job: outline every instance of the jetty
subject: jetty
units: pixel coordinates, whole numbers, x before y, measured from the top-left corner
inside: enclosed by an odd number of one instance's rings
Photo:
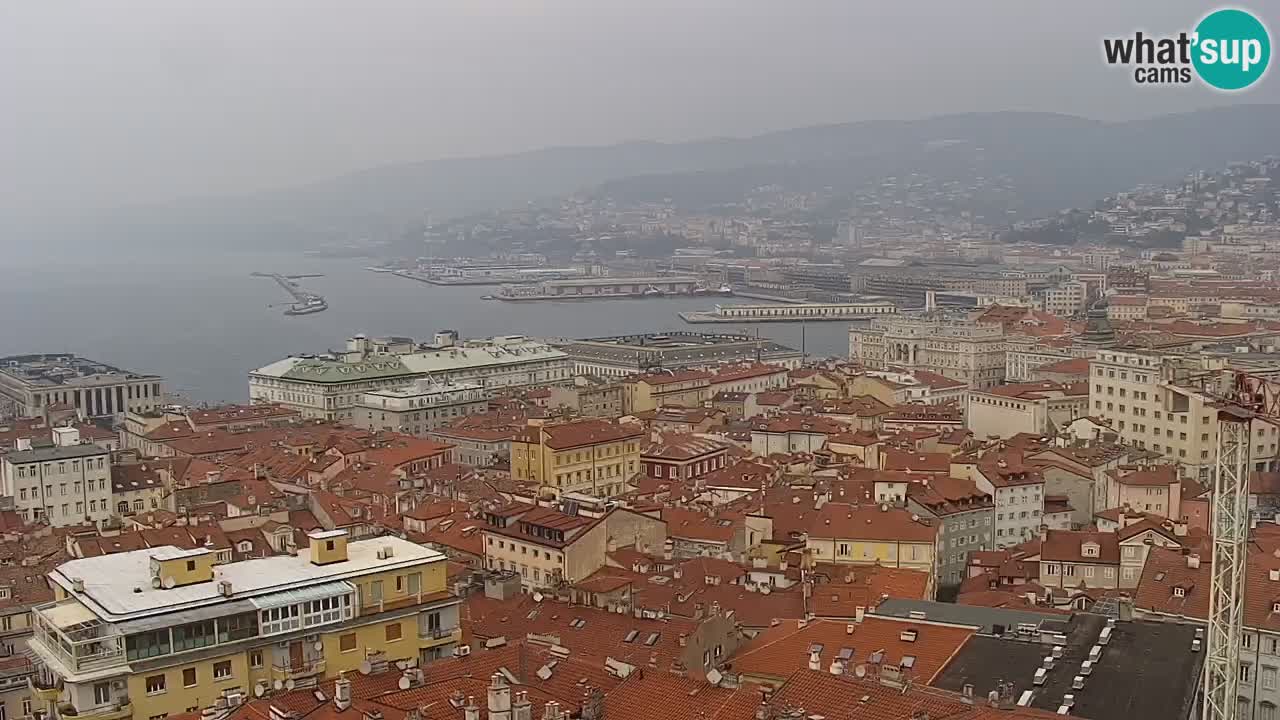
[[[296,275],[285,275],[277,273],[271,273],[253,272],[252,276],[272,279],[291,296],[292,302],[287,304],[284,311],[284,315],[302,315],[318,313],[327,309],[327,302],[323,296],[305,289],[296,280],[306,278],[324,277],[318,274]],[[279,307],[278,303],[268,307]]]

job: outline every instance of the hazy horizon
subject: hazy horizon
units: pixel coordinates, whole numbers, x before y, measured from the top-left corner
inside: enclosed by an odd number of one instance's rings
[[[6,160],[0,212],[34,214],[133,205],[290,187],[391,164],[443,158],[502,155],[550,147],[607,145],[634,140],[668,142],[743,136],[812,125],[1004,110],[1051,112],[1115,121],[1228,104],[1280,102],[1280,82],[1270,78],[1245,93],[1225,96],[1200,87],[1136,88],[1124,72],[1100,61],[1103,36],[1184,30],[1207,10],[1203,4],[1183,1],[1063,7],[1040,4],[909,2],[873,5],[826,0],[804,0],[782,5],[706,0],[697,3],[552,0],[536,5],[520,0],[451,4],[304,2],[163,3],[146,0],[102,4],[85,2],[7,4],[0,16],[0,156]],[[1259,13],[1274,27],[1280,24],[1280,11],[1269,7]]]

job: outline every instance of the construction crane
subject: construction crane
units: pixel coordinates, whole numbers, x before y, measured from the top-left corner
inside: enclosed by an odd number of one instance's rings
[[[1243,627],[1249,522],[1248,494],[1252,421],[1256,419],[1280,420],[1280,390],[1268,379],[1235,371],[1226,371],[1226,392],[1205,389],[1221,401],[1217,419],[1218,433],[1212,500],[1212,557],[1202,716],[1203,720],[1243,720],[1238,714],[1240,651]]]

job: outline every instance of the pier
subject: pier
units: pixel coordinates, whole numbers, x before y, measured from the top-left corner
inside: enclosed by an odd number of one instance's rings
[[[300,275],[284,275],[276,273],[268,273],[254,272],[251,276],[271,278],[292,297],[293,302],[289,304],[284,311],[284,315],[303,315],[321,312],[327,309],[327,303],[324,297],[303,288],[296,280],[302,278],[324,277],[318,274]],[[269,307],[277,307],[280,305],[272,305]]]
[[[715,323],[738,323],[817,321],[849,321],[896,313],[898,308],[890,301],[867,301],[850,303],[803,303],[779,305],[718,305],[711,311],[679,312],[681,319],[690,324]]]

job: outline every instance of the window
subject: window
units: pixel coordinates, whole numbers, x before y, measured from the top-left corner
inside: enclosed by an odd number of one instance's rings
[[[263,658],[261,650],[254,650],[249,653],[249,663],[251,668],[259,668],[263,667]]]
[[[111,700],[110,683],[105,682],[95,683],[93,687],[94,695],[94,705],[107,705]]]
[[[1239,666],[1239,682],[1250,682],[1252,668],[1250,663],[1241,663]]]
[[[163,674],[146,677],[145,683],[145,690],[148,695],[160,694],[166,692],[166,676]]]
[[[1242,649],[1253,649],[1254,641],[1255,636],[1251,633],[1242,633],[1241,642]]]
[[[383,586],[381,580],[371,581],[369,586],[370,590],[370,598],[373,603],[380,603],[383,598]]]
[[[401,640],[402,634],[402,629],[400,624],[397,622],[395,623],[390,623],[385,626],[385,639],[389,642]]]
[[[415,595],[421,592],[421,573],[415,573],[407,576],[408,582],[408,594]]]
[[[126,636],[126,654],[128,660],[139,660],[171,653],[169,628]]]
[[[347,652],[354,651],[357,646],[357,638],[354,632],[340,636],[339,642],[341,652]]]
[[[291,605],[286,607],[270,608],[262,611],[262,635],[270,635],[295,630],[301,628],[301,620],[298,606]]]
[[[183,683],[184,687],[194,687],[197,683],[197,674],[195,668],[187,668],[182,671],[183,677]]]
[[[1272,666],[1263,666],[1262,670],[1261,681],[1262,687],[1266,689],[1272,690],[1276,689],[1277,668]]]
[[[223,680],[232,677],[232,666],[231,661],[223,661],[215,662],[213,666],[213,674],[214,680]]]

